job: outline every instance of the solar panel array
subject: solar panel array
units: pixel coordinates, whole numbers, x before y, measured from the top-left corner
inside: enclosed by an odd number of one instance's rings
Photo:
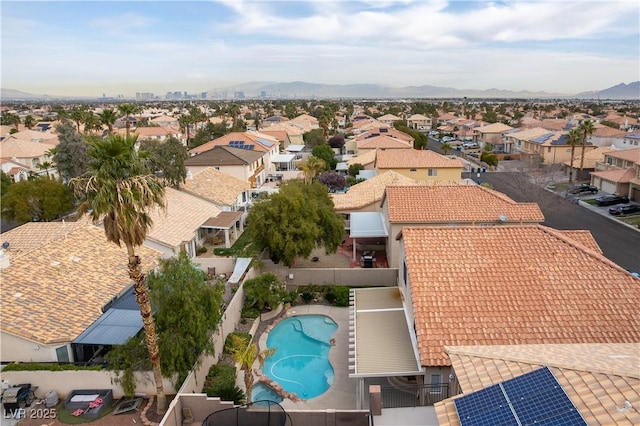
[[[256,147],[252,144],[247,144],[246,145],[244,141],[233,141],[233,140],[228,143],[228,146],[241,149],[252,150]]]
[[[469,426],[534,425],[538,426],[587,425],[581,415],[548,368],[548,366],[489,387],[454,400],[461,426]]]
[[[262,144],[265,146],[270,147],[274,145],[274,142],[272,142],[266,139],[262,138],[258,138],[257,140]]]

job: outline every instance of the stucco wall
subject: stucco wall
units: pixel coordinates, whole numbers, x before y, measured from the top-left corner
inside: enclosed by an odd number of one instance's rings
[[[361,286],[395,286],[397,278],[397,269],[391,268],[339,268],[335,269],[331,268],[290,268],[280,265],[275,265],[269,261],[263,261],[264,264],[261,272],[272,272],[279,276],[280,279],[288,285],[297,286],[302,286],[310,284],[333,284],[358,287]]]
[[[24,362],[57,362],[56,348],[63,346],[67,346],[67,350],[70,357],[72,356],[70,348],[68,343],[59,343],[52,345],[45,345],[7,333],[3,331],[0,335],[1,341],[0,347],[2,362],[9,362],[13,361]]]

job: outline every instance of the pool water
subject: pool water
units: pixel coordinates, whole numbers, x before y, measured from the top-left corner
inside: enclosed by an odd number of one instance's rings
[[[334,376],[334,371],[328,359],[331,338],[338,326],[331,318],[323,315],[302,315],[288,318],[278,323],[270,332],[266,343],[268,348],[276,348],[276,353],[267,359],[262,370],[264,374],[281,385],[283,389],[289,392],[295,392],[301,399],[308,399],[316,397],[325,392],[331,386]]]
[[[268,386],[262,383],[256,383],[252,388],[252,402],[261,401],[271,401],[279,403],[283,401],[283,398],[276,392]]]

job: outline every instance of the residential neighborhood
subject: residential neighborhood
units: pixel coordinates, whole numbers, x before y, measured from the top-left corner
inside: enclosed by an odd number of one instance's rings
[[[134,102],[87,104],[2,104],[0,146],[2,185],[0,362],[4,393],[28,382],[35,387],[32,404],[48,404],[47,395],[58,396],[55,412],[111,424],[229,424],[231,416],[252,425],[265,420],[264,404],[282,414],[283,424],[384,425],[448,425],[487,424],[532,409],[532,422],[554,421],[558,424],[640,424],[640,209],[614,212],[617,207],[640,206],[640,109],[636,102],[618,102],[471,100],[390,101],[332,101]],[[522,399],[507,413],[495,414],[495,392],[508,399],[514,382],[523,389]],[[214,294],[176,306],[167,302],[193,287]],[[532,383],[543,378],[548,389],[562,389],[562,409],[555,409],[547,390]],[[571,226],[554,227],[554,217],[569,210]],[[489,177],[512,183],[513,192],[495,190]],[[171,332],[185,353],[171,352]],[[196,340],[202,335],[212,347],[183,343]],[[477,401],[478,408],[464,415],[469,400]],[[119,417],[125,401],[137,406]],[[140,358],[135,368],[120,361]],[[40,189],[44,181],[61,193]],[[73,396],[101,395],[85,402]],[[604,200],[612,195],[620,199],[609,206]],[[589,228],[595,222],[606,238]],[[34,426],[27,417],[16,424]],[[153,337],[159,362],[154,365]],[[136,355],[121,351],[141,347]]]

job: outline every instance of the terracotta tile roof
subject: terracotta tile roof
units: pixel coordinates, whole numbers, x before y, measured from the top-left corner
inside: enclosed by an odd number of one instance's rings
[[[615,151],[615,148],[609,147],[599,147],[590,151],[586,151],[584,157],[583,168],[588,169],[594,169],[597,162],[604,162],[605,157],[605,153]],[[580,167],[580,160],[581,156],[579,155],[580,151],[577,147],[576,152],[578,155],[574,157],[573,162],[573,167]],[[571,161],[568,160],[563,163],[566,165],[571,165]]]
[[[543,119],[540,125],[543,128],[549,130],[557,131],[562,130],[566,127],[568,123],[566,120],[562,119]]]
[[[603,126],[599,128],[598,128],[593,132],[592,136],[597,137],[615,137],[622,138],[626,135],[625,131],[619,129],[615,129],[607,126]]]
[[[371,129],[356,135],[354,137],[355,140],[362,140],[366,139],[375,135],[386,136],[405,141],[413,143],[414,139],[412,136],[405,133],[394,128],[384,125],[379,127]]]
[[[598,253],[603,254],[602,250],[589,230],[557,230],[558,233],[565,235],[572,240],[577,242],[585,247]]]
[[[401,235],[404,245],[420,357],[423,366],[450,366],[450,360],[444,352],[444,345],[488,345],[550,343],[623,343],[640,341],[640,287],[638,279],[600,254],[571,239],[569,235],[538,225],[524,226],[454,227],[405,227]]]
[[[47,132],[31,130],[26,129],[12,134],[11,133],[10,137],[23,141],[36,142],[40,143],[44,142],[48,142],[52,140],[57,140],[58,136],[57,134]]]
[[[505,222],[512,223],[539,223],[544,221],[544,216],[537,203],[519,203],[512,200],[505,195],[477,185],[455,185],[453,186],[417,186],[411,187],[387,186],[384,202],[388,205],[388,220],[393,223],[447,223],[470,224],[478,222],[487,223],[499,223],[501,215],[506,217]]]
[[[524,129],[520,131],[507,133],[509,138],[514,138],[520,140],[527,140],[527,141],[532,139],[549,133],[549,130],[539,127]]]
[[[210,150],[217,146],[228,146],[230,141],[241,141],[249,145],[254,145],[254,150],[263,152],[270,151],[271,147],[264,144],[259,140],[262,139],[266,140],[278,146],[279,141],[272,136],[257,132],[247,131],[245,132],[232,132],[192,149],[188,152],[192,155],[202,153]]]
[[[640,411],[633,408],[624,410],[624,401],[630,401],[634,407],[640,400],[640,343],[623,343],[621,344],[575,344],[471,346],[447,347],[446,350],[450,357],[458,380],[463,391],[467,394],[518,376],[545,366],[549,368],[587,423],[595,425],[640,425]],[[454,398],[438,403],[435,407],[440,426],[448,425],[455,426],[461,425],[455,412]]]
[[[100,316],[102,307],[110,300],[131,285],[128,273],[126,248],[107,242],[103,229],[93,225],[86,225],[77,228],[65,235],[50,241],[34,249],[12,256],[10,251],[10,266],[2,271],[2,286],[0,294],[2,305],[2,315],[0,326],[3,331],[44,344],[70,342]],[[142,259],[144,272],[155,266],[160,253],[146,247],[139,247],[135,250]]]
[[[398,121],[402,119],[392,114],[386,114],[382,116],[377,118],[377,120],[382,121]]]
[[[364,139],[356,140],[356,145],[358,149],[374,149],[378,148],[383,149],[412,149],[412,145],[410,142],[392,137],[383,135],[375,136]]]
[[[596,171],[591,173],[591,175],[602,178],[608,180],[612,182],[621,183],[628,183],[635,178],[636,174],[635,169],[611,169],[613,170]]]
[[[388,169],[393,168],[398,169],[421,168],[462,168],[464,163],[459,159],[452,159],[428,150],[402,149],[393,149],[389,150],[379,150],[377,154],[376,164],[376,168],[381,169]]]
[[[0,141],[0,155],[3,157],[18,158],[30,158],[41,157],[47,154],[47,152],[54,146],[47,143],[29,141],[17,139],[11,136]]]
[[[607,153],[607,156],[632,162],[640,162],[640,148],[635,148],[631,149],[619,150]]]
[[[340,194],[331,194],[334,203],[335,209],[341,211],[359,209],[372,204],[379,202],[382,198],[386,187],[390,185],[417,185],[418,183],[414,180],[397,173],[393,171],[389,171],[366,180],[350,187],[346,193]]]
[[[262,158],[265,154],[264,152],[235,148],[224,145],[216,146],[209,150],[188,158],[185,162],[185,166],[205,166],[220,167],[227,166],[248,165]]]
[[[367,151],[363,154],[361,154],[348,160],[347,163],[348,165],[357,164],[366,165],[375,162],[377,153],[377,150],[373,150]]]
[[[133,132],[134,134],[138,134],[140,141],[146,137],[159,136],[170,136],[175,134],[176,132],[172,129],[165,127],[137,127]],[[126,128],[125,131],[126,133]]]
[[[153,223],[147,238],[161,243],[169,247],[174,248],[183,242],[191,240],[198,229],[207,219],[218,216],[221,210],[213,204],[209,202],[190,194],[169,187],[165,188],[166,210],[156,209],[150,213]]]
[[[8,242],[10,245],[10,250],[13,256],[34,249],[66,235],[79,227],[86,226],[89,222],[85,219],[75,222],[28,222],[11,230],[0,234],[0,238],[2,242]]]
[[[493,123],[488,125],[480,127],[475,128],[474,131],[480,133],[500,133],[511,130],[514,128],[510,126],[502,123]]]
[[[218,205],[225,206],[232,206],[236,204],[238,197],[242,192],[250,190],[251,186],[248,182],[218,170],[212,167],[208,167],[194,174],[191,178],[187,178],[181,187],[181,190],[208,200]]]

